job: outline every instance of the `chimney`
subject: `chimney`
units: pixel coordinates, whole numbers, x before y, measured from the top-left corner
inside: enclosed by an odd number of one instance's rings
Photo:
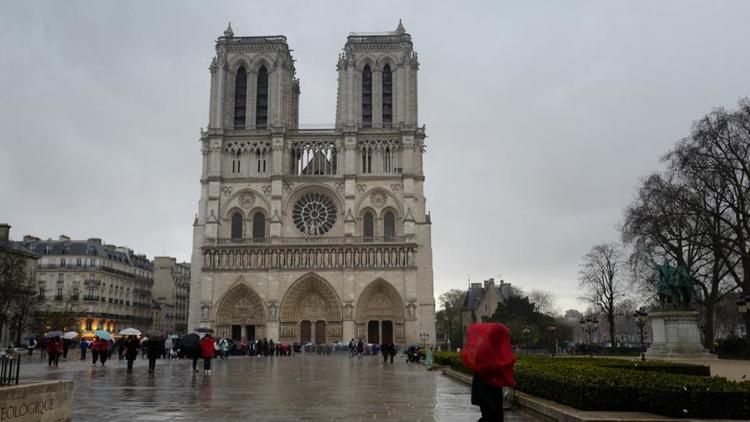
[[[0,223],[0,241],[9,241],[9,234],[11,226],[8,224],[4,223]]]
[[[23,240],[25,242],[37,242],[41,240],[38,237],[30,235],[24,235]]]
[[[103,244],[102,243],[102,240],[99,238],[91,238],[87,239],[88,244],[89,243],[93,243],[99,245]]]
[[[489,288],[490,286],[494,286],[494,278],[490,278],[490,279],[484,281],[484,286],[485,288]]]
[[[58,240],[61,241],[69,241],[71,240],[69,236],[62,234],[61,233]]]

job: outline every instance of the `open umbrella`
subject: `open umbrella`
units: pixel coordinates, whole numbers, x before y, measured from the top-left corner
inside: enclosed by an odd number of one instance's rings
[[[103,340],[112,340],[111,334],[108,332],[104,330],[98,330],[93,334]]]
[[[70,332],[66,332],[63,336],[63,338],[68,340],[72,340],[78,337],[79,334],[77,332],[73,331],[68,331]]]
[[[214,333],[214,331],[212,328],[204,327],[199,327],[194,329],[194,331],[197,333]]]
[[[140,330],[133,328],[127,328],[120,331],[119,334],[124,336],[128,336],[132,335],[139,336],[142,334]]]
[[[51,338],[58,337],[63,337],[64,333],[62,331],[58,330],[53,330],[55,331],[52,331],[45,333],[45,337]]]

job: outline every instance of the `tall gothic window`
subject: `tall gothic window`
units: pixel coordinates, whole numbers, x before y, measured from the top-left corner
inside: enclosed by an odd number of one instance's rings
[[[244,129],[246,121],[246,103],[247,81],[247,74],[244,67],[240,67],[237,72],[235,83],[235,94],[234,117],[234,129]]]
[[[383,222],[384,230],[384,235],[385,241],[392,241],[395,236],[395,217],[392,211],[387,211],[384,216]]]
[[[243,224],[242,217],[241,213],[237,212],[232,215],[231,222],[231,238],[236,240],[237,239],[242,239],[243,228]]]
[[[269,79],[267,70],[265,66],[261,66],[258,72],[257,79],[256,102],[256,129],[265,129],[268,125],[268,99]]]
[[[362,80],[362,126],[366,128],[372,127],[372,73],[369,65],[366,65],[363,71]]]
[[[362,174],[368,174],[372,173],[372,151],[371,147],[367,146],[363,146],[361,150],[362,166]]]
[[[369,211],[364,214],[363,223],[363,236],[366,241],[372,241],[374,233],[374,221],[373,214]]]
[[[263,240],[265,237],[265,216],[259,212],[254,215],[253,220],[253,240]]]
[[[241,169],[241,151],[237,151],[236,153],[232,153],[232,173],[240,173]]]
[[[382,121],[383,127],[392,127],[392,74],[390,66],[386,65],[383,70],[382,77]]]

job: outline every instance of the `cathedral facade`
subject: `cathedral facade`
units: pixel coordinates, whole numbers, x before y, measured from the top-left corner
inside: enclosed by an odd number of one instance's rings
[[[329,343],[357,338],[368,342],[433,343],[435,338],[431,227],[423,192],[424,127],[418,125],[417,76],[419,65],[410,36],[400,23],[395,31],[380,33],[351,33],[337,62],[338,84],[335,126],[330,128],[304,129],[298,126],[300,87],[290,49],[284,36],[235,36],[230,26],[216,42],[216,55],[209,66],[211,76],[209,124],[200,137],[203,160],[199,208],[193,230],[189,328],[212,327],[219,336],[242,340],[266,338],[284,342]]]

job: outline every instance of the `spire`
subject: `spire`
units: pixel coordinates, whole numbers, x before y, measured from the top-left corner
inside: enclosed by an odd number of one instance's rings
[[[406,32],[401,20],[400,18],[399,21],[399,22],[395,32],[398,34],[402,34]]]
[[[224,32],[224,37],[228,38],[232,38],[234,35],[234,33],[231,26],[231,22],[229,22],[227,27],[225,31]]]

